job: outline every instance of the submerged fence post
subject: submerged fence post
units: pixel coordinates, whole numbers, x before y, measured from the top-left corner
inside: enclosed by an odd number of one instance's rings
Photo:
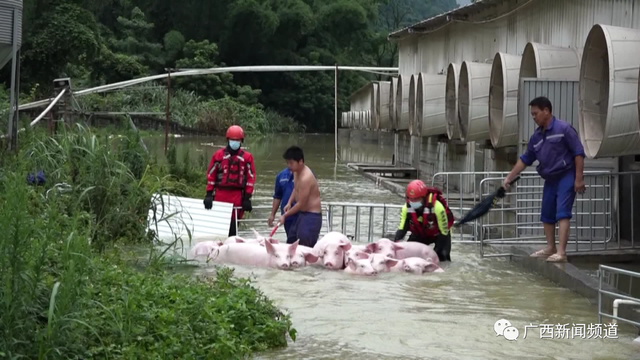
[[[165,156],[167,155],[168,147],[168,132],[170,113],[170,99],[171,83],[171,79],[170,75],[171,73],[171,69],[165,69],[168,71],[167,86],[167,100],[165,114],[166,118],[165,125],[165,143],[164,152]]]
[[[336,62],[335,67],[334,92],[334,126],[335,130],[334,139],[335,147],[334,152],[335,156],[334,160],[336,164],[338,161],[338,65]]]
[[[20,48],[18,44],[18,32],[20,31],[18,18],[21,17],[17,9],[14,9],[13,14],[13,26],[12,49],[12,56],[11,60],[12,64],[11,70],[10,91],[10,102],[8,128],[8,148],[11,152],[17,149],[17,139],[19,112],[19,103],[20,57]]]

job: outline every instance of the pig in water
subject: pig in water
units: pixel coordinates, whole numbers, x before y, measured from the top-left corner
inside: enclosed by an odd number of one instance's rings
[[[299,268],[307,266],[309,264],[315,263],[319,259],[313,253],[312,248],[302,245],[298,245],[294,256],[291,260],[291,268]]]
[[[344,270],[345,273],[360,275],[371,276],[377,275],[377,272],[372,266],[370,258],[370,254],[363,252],[357,252],[355,255],[357,261],[349,261]]]
[[[425,259],[431,259],[435,264],[439,264],[439,258],[435,251],[433,250],[434,244],[430,245],[429,246],[418,242],[394,242],[386,238],[382,238],[376,242],[367,245],[367,247],[371,252],[384,254],[388,257],[396,259],[403,259],[411,257],[417,257]]]
[[[266,242],[264,247],[249,243],[239,243],[223,245],[216,251],[212,252],[209,256],[210,261],[217,263],[229,263],[239,265],[276,268],[284,270],[291,269],[291,259],[295,256],[298,244],[298,241],[292,244],[285,244]],[[312,260],[313,258],[305,256],[305,259]]]
[[[191,258],[195,258],[199,256],[207,256],[213,251],[223,245],[223,241],[200,241],[191,249],[190,254]]]
[[[325,268],[336,270],[342,269],[344,265],[344,253],[350,249],[351,249],[352,245],[348,238],[344,234],[337,232],[329,232],[317,242],[313,249],[313,254],[317,257],[321,257]]]
[[[372,252],[371,250],[367,248],[367,245],[354,245],[352,244],[351,248],[344,253],[344,262],[345,266],[350,261],[354,261],[354,263],[357,259],[355,255],[358,252],[363,252],[371,254]]]
[[[443,272],[445,271],[441,268],[430,259],[425,259],[417,257],[410,257],[398,261],[396,265],[390,269],[391,271],[406,272],[420,275],[421,274],[431,272]]]
[[[377,273],[390,272],[393,267],[399,262],[403,260],[401,260],[390,258],[382,254],[369,254],[369,259],[372,267]]]
[[[255,238],[253,239],[248,239],[237,236],[232,236],[225,240],[224,244],[241,243],[258,243],[262,246],[264,246],[264,242],[268,239],[264,237],[259,234],[255,229],[250,229],[254,232]],[[269,237],[269,241],[272,243],[278,243],[278,241],[274,239],[270,238]]]

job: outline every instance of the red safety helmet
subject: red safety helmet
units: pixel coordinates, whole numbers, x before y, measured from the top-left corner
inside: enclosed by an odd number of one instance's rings
[[[236,125],[232,125],[227,129],[226,136],[227,139],[238,139],[243,140],[244,138],[244,132],[242,128],[240,126]]]
[[[422,198],[426,196],[428,191],[426,186],[423,181],[419,180],[412,180],[408,185],[406,191],[406,197],[411,199]]]

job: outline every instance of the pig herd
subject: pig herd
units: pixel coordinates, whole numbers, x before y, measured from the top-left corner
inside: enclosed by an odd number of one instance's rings
[[[343,234],[338,232],[329,232],[320,239],[313,248],[299,245],[297,240],[294,244],[281,243],[274,239],[261,236],[257,231],[253,230],[256,237],[252,239],[245,239],[234,235],[224,241],[200,241],[191,250],[191,258],[206,256],[209,262],[220,264],[229,264],[275,268],[283,270],[288,270],[304,267],[309,265],[322,267],[332,270],[341,270],[347,273],[368,276],[374,276],[382,272],[404,272],[418,274],[444,271],[439,265],[439,259],[432,247],[416,242],[405,242],[397,243],[385,238],[366,245],[353,245],[349,239]]]

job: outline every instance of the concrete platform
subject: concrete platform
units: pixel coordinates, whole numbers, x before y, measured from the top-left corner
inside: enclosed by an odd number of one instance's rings
[[[615,262],[640,261],[640,254],[634,251],[617,254],[613,253],[607,254],[587,254],[567,252],[567,263],[550,263],[540,258],[534,258],[529,255],[542,247],[541,246],[495,245],[488,246],[498,253],[511,253],[510,260],[524,269],[542,276],[559,285],[575,292],[585,297],[591,303],[597,307],[598,299],[599,279],[573,264],[577,262],[593,261],[597,264],[606,263],[614,267],[618,267]],[[640,307],[620,306],[618,312],[618,316],[640,323]],[[612,314],[614,297],[602,294],[602,312]],[[635,296],[603,282],[602,289],[613,293],[631,296]],[[610,323],[610,318],[603,316],[602,323]],[[597,320],[597,311],[593,317]],[[636,330],[640,336],[640,329],[636,328]],[[633,325],[624,323],[626,327]],[[624,324],[619,321],[619,325]]]

